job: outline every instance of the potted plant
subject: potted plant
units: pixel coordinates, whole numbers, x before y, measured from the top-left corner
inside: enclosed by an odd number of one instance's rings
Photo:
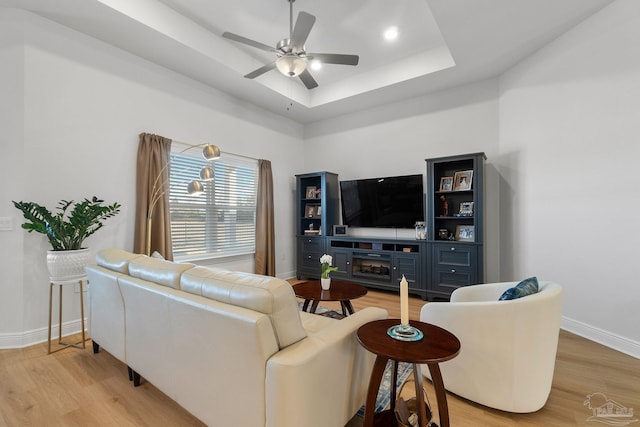
[[[331,279],[329,275],[332,271],[337,271],[339,267],[332,267],[332,255],[325,254],[320,258],[321,268],[321,288],[324,290],[329,290],[330,288]]]
[[[45,207],[33,202],[19,202],[13,201],[15,207],[21,210],[26,221],[20,226],[30,232],[34,231],[46,235],[52,248],[47,255],[47,263],[52,280],[69,280],[84,275],[84,266],[88,263],[90,255],[88,249],[83,247],[84,240],[102,228],[104,221],[120,212],[120,204],[103,205],[104,201],[94,196],[92,199],[85,199],[79,202],[60,200],[55,214]]]

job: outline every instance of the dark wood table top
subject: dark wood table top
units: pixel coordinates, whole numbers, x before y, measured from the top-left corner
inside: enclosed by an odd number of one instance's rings
[[[330,290],[322,290],[320,280],[310,280],[299,284],[293,285],[293,289],[297,297],[307,300],[324,301],[346,301],[359,298],[367,294],[367,288],[356,283],[332,279],[331,280]]]
[[[400,324],[400,319],[384,319],[370,322],[360,327],[357,332],[358,341],[368,350],[377,355],[386,357],[393,360],[411,363],[437,363],[453,359],[460,351],[460,342],[456,336],[444,329],[434,325],[422,322],[410,320],[408,324],[421,330],[424,336],[420,341],[401,341],[390,337],[386,332],[390,327]]]

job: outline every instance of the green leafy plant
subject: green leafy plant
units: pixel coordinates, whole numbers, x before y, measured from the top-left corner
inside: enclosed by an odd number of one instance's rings
[[[110,205],[103,205],[104,201],[94,196],[91,200],[85,198],[83,201],[74,204],[74,201],[60,200],[55,214],[45,207],[34,202],[19,202],[13,201],[14,206],[21,211],[27,221],[20,226],[30,232],[34,231],[46,235],[54,251],[74,250],[81,249],[84,240],[102,227],[105,220],[119,213],[121,205],[117,203]]]

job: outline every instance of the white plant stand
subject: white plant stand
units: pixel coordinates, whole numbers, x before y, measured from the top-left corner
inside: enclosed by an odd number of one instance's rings
[[[88,278],[85,276],[74,279],[60,280],[51,278],[50,283],[49,306],[48,340],[48,354],[59,351],[67,347],[86,348],[85,343],[87,339],[86,336],[85,325],[84,306],[83,283],[88,284]],[[70,343],[62,341],[62,330],[63,326],[62,319],[62,297],[63,293],[62,290],[64,285],[73,285],[77,283],[79,287],[82,335],[82,341],[75,343]],[[58,344],[63,346],[53,351],[51,350],[52,334],[53,297],[53,290],[56,285],[59,289],[58,325]]]

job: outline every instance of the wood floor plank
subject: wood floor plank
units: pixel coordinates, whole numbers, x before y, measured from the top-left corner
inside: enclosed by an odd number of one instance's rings
[[[204,426],[201,422],[148,382],[136,388],[128,381],[126,366],[105,351],[93,355],[89,341],[86,350],[69,348],[47,356],[46,343],[15,350],[0,350],[0,427],[45,426],[94,426],[98,427],[125,426],[137,427],[176,426]],[[588,426],[594,423],[586,421],[592,412],[583,404],[589,394],[599,392],[629,408],[635,408],[635,414],[640,413],[640,360],[569,333],[561,331],[553,385],[549,399],[544,408],[534,414],[512,414],[487,408],[448,393],[448,402],[452,426],[494,426],[499,427],[522,426]],[[356,312],[368,306],[377,306],[388,310],[390,317],[400,318],[399,296],[394,293],[371,290],[366,296],[352,302]],[[411,295],[409,303],[410,319],[419,319],[419,313],[425,301]],[[433,409],[437,413],[433,386],[425,380],[425,388]],[[361,426],[361,420],[354,418],[348,427]],[[339,310],[339,303],[325,303],[327,307]],[[409,398],[410,386],[402,393]]]

